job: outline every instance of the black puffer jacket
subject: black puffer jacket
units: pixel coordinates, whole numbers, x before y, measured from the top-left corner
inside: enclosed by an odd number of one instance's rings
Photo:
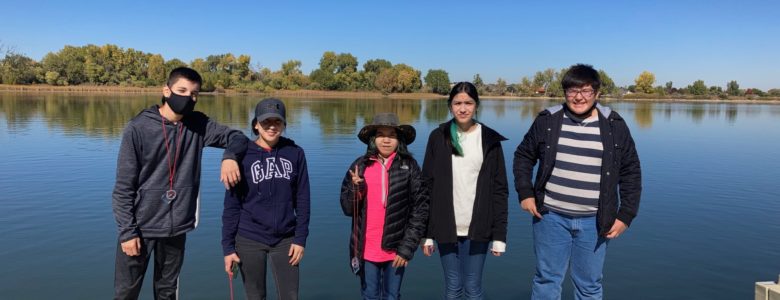
[[[407,260],[411,260],[418,245],[425,232],[426,223],[428,218],[428,191],[422,181],[420,168],[417,163],[412,157],[396,155],[389,170],[389,185],[385,219],[381,247],[386,250],[394,250],[398,255]],[[359,211],[357,219],[353,218],[357,223],[357,232],[352,232],[350,240],[350,257],[358,257],[362,262],[363,256],[365,235],[366,201],[366,186],[365,181],[357,188],[353,185],[350,174],[347,170],[342,183],[340,202],[345,215],[352,216],[355,210]],[[353,161],[348,170],[353,170],[358,164],[359,174],[362,178],[366,167],[372,163],[376,163],[363,156]],[[357,209],[354,206],[356,195],[359,199]],[[352,253],[356,248],[359,253]]]

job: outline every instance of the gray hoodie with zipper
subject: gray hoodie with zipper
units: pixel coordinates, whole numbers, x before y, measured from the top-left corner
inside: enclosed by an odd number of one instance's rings
[[[227,148],[222,159],[239,159],[236,155],[245,152],[248,139],[239,131],[217,123],[204,114],[196,111],[187,115],[179,122],[175,124],[162,118],[158,104],[144,110],[131,120],[124,130],[117,163],[116,182],[113,192],[113,211],[118,227],[119,241],[123,242],[137,237],[148,238],[171,237],[193,230],[197,224],[202,151],[205,146]],[[165,194],[171,187],[170,177],[173,175],[173,188],[176,192],[175,198],[171,200],[166,199]]]

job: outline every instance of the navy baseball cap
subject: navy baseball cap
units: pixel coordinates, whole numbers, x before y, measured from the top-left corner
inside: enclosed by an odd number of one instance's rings
[[[277,118],[281,120],[286,126],[286,109],[284,104],[281,100],[274,98],[267,98],[262,100],[256,105],[255,112],[255,116],[252,120],[251,125],[252,130],[255,134],[259,134],[255,128],[256,124],[265,120],[269,118]]]

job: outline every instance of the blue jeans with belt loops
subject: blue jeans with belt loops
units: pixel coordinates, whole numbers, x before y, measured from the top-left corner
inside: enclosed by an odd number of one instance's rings
[[[545,299],[561,299],[562,282],[569,267],[571,268],[570,276],[574,286],[574,299],[602,299],[603,295],[602,282],[602,272],[606,254],[607,244],[607,239],[598,235],[595,216],[579,217],[574,217],[552,212],[545,213],[542,219],[534,218],[533,223],[534,250],[536,257],[536,273],[533,280],[532,293],[532,299],[536,300]]]

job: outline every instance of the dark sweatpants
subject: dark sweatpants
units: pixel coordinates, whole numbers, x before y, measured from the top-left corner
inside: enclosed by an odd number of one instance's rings
[[[285,300],[289,299],[292,300],[298,299],[299,273],[299,266],[292,266],[289,262],[290,258],[288,255],[292,242],[292,237],[284,239],[276,245],[272,247],[238,235],[236,237],[236,251],[241,262],[240,266],[242,278],[246,293],[246,299],[266,299],[266,270],[267,260],[270,259],[272,272],[277,290],[278,294],[276,299]]]
[[[138,299],[141,288],[150,258],[154,252],[154,299],[178,299],[178,278],[183,262],[185,249],[186,233],[177,236],[166,238],[141,238],[140,256],[129,256],[122,252],[121,243],[118,242],[117,247],[115,267],[115,294],[114,299]]]

